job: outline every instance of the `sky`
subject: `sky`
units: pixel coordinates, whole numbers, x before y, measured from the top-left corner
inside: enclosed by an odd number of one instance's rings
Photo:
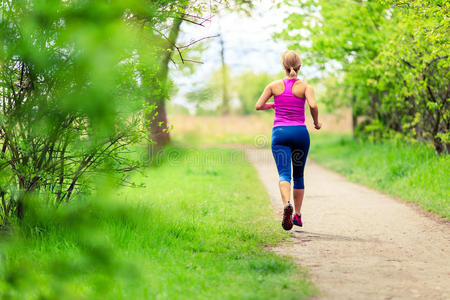
[[[283,20],[293,10],[299,8],[282,6],[277,8],[274,0],[255,1],[255,6],[249,17],[242,13],[230,12],[222,10],[212,18],[211,22],[206,22],[204,27],[184,22],[181,29],[182,33],[179,44],[185,44],[190,41],[200,39],[204,37],[216,35],[221,31],[225,47],[225,63],[231,67],[231,76],[236,75],[247,70],[251,70],[256,73],[264,72],[276,74],[282,71],[280,59],[282,52],[287,49],[287,44],[282,41],[274,41],[273,34],[282,31],[285,27]],[[175,103],[189,106],[183,95],[206,80],[208,75],[213,71],[219,69],[221,65],[220,59],[220,45],[219,38],[213,38],[206,42],[207,49],[202,53],[201,61],[204,63],[196,66],[194,74],[187,76],[172,66],[172,77],[179,90],[177,95],[171,100]],[[315,70],[305,67],[301,73],[306,77]]]

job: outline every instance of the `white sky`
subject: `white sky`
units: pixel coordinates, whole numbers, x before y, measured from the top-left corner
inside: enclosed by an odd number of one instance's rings
[[[291,10],[300,8],[285,7],[276,8],[276,1],[270,0],[255,1],[255,7],[252,11],[250,16],[240,13],[224,11],[214,17],[211,22],[207,22],[204,27],[184,22],[182,26],[182,33],[179,44],[184,44],[190,40],[194,40],[219,33],[219,21],[225,46],[225,61],[231,68],[231,75],[235,75],[245,70],[251,70],[256,73],[265,72],[275,74],[281,72],[280,56],[287,47],[285,42],[273,40],[273,34],[280,31],[285,27],[283,20]],[[194,74],[187,76],[173,67],[171,71],[172,77],[179,90],[178,95],[171,100],[176,103],[187,105],[183,95],[197,85],[205,81],[210,73],[221,67],[219,38],[213,38],[206,44],[208,48],[202,53],[202,60],[204,64],[196,66]],[[306,79],[317,69],[305,67],[301,72]]]

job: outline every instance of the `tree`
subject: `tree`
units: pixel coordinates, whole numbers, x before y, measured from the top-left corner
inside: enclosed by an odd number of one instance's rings
[[[229,75],[228,68],[225,62],[225,49],[224,42],[222,34],[219,34],[219,38],[221,50],[220,49],[221,63],[221,73],[222,89],[221,87],[222,93],[222,102],[221,106],[222,114],[227,115],[230,111],[230,103],[229,82]]]
[[[159,149],[171,141],[168,129],[166,107],[165,109],[166,94],[158,95],[152,94],[148,99],[148,103],[155,106],[155,109],[150,112],[146,117],[150,124],[150,131],[149,138],[155,147],[152,152]],[[161,61],[159,66],[159,70],[157,74],[157,78],[161,84],[166,85],[168,80],[169,63],[171,59],[173,51],[172,50],[179,34],[182,18],[182,17],[173,19],[169,35],[162,49],[168,49],[163,52]]]
[[[277,36],[293,43],[291,47],[301,51],[309,60],[318,64],[324,69],[325,64],[333,63],[338,66],[337,72],[343,74],[343,84],[351,96],[347,101],[352,105],[355,120],[358,115],[364,115],[369,120],[359,127],[374,138],[388,137],[394,135],[399,135],[409,138],[433,142],[437,152],[449,151],[449,105],[447,100],[449,91],[448,76],[449,65],[448,54],[448,40],[449,22],[445,19],[450,4],[439,1],[416,0],[407,2],[401,1],[318,1],[286,1],[292,5],[296,2],[303,8],[302,12],[291,14],[286,20],[287,28]],[[298,39],[303,41],[299,46]]]
[[[166,21],[173,4],[169,0],[151,4],[146,1],[119,1],[108,3],[93,1],[28,1],[2,1],[0,5],[0,38],[2,46],[0,50],[0,171],[0,191],[1,205],[0,216],[4,225],[10,216],[24,217],[27,199],[33,196],[57,204],[68,201],[77,193],[88,191],[93,176],[100,173],[111,174],[117,178],[118,183],[123,182],[126,172],[138,166],[138,162],[128,159],[124,154],[130,145],[138,141],[143,135],[141,113],[145,90],[141,83],[142,76],[139,71],[145,69],[150,74],[156,74],[157,53],[150,48],[145,60],[137,59],[137,53],[142,52],[142,39],[155,39],[152,31],[142,32],[132,20],[137,14],[146,15],[148,22],[154,26]],[[163,90],[163,86],[155,83],[153,91]]]
[[[169,62],[175,62],[172,56],[175,51],[178,55],[181,64],[187,62],[200,63],[202,62],[189,60],[183,57],[183,49],[202,40],[194,41],[187,45],[179,46],[177,42],[181,27],[182,21],[199,26],[204,26],[203,24],[210,21],[213,17],[213,13],[221,9],[243,11],[248,12],[252,7],[252,1],[243,0],[227,1],[184,1],[177,1],[177,8],[171,17],[173,20],[169,29],[164,30],[169,32],[168,37],[162,30],[156,29],[164,38],[166,42],[161,44],[161,62],[157,78],[160,83],[167,84],[168,78]],[[157,94],[151,93],[149,100],[149,105],[155,108],[147,117],[151,122],[149,137],[151,137],[150,154],[159,150],[165,145],[170,142],[165,104],[168,99],[168,93]],[[228,103],[229,97],[227,87],[228,83],[226,81],[228,77],[227,70],[225,67],[224,55],[222,46],[222,60],[224,80],[223,91],[224,112],[228,111]],[[207,6],[209,9],[209,15],[205,16]]]

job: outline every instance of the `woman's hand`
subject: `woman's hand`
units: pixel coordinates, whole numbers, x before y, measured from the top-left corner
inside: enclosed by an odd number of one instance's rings
[[[265,110],[274,109],[275,105],[274,103],[266,103],[261,106],[256,108],[258,109],[256,110]]]
[[[319,123],[314,123],[314,126],[316,130],[320,130],[322,126],[322,123],[318,122]]]

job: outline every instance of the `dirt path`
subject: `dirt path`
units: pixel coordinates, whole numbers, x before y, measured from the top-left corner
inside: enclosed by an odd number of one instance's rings
[[[274,249],[279,254],[293,256],[299,264],[309,269],[313,280],[323,294],[319,299],[450,299],[450,227],[448,223],[438,222],[415,209],[393,198],[360,185],[349,182],[343,177],[311,161],[307,161],[305,178],[306,192],[302,213],[304,225],[302,229],[295,227],[291,232],[292,240]],[[281,216],[282,206],[277,184],[278,177],[270,150],[245,149],[248,158],[256,167],[277,212]]]

